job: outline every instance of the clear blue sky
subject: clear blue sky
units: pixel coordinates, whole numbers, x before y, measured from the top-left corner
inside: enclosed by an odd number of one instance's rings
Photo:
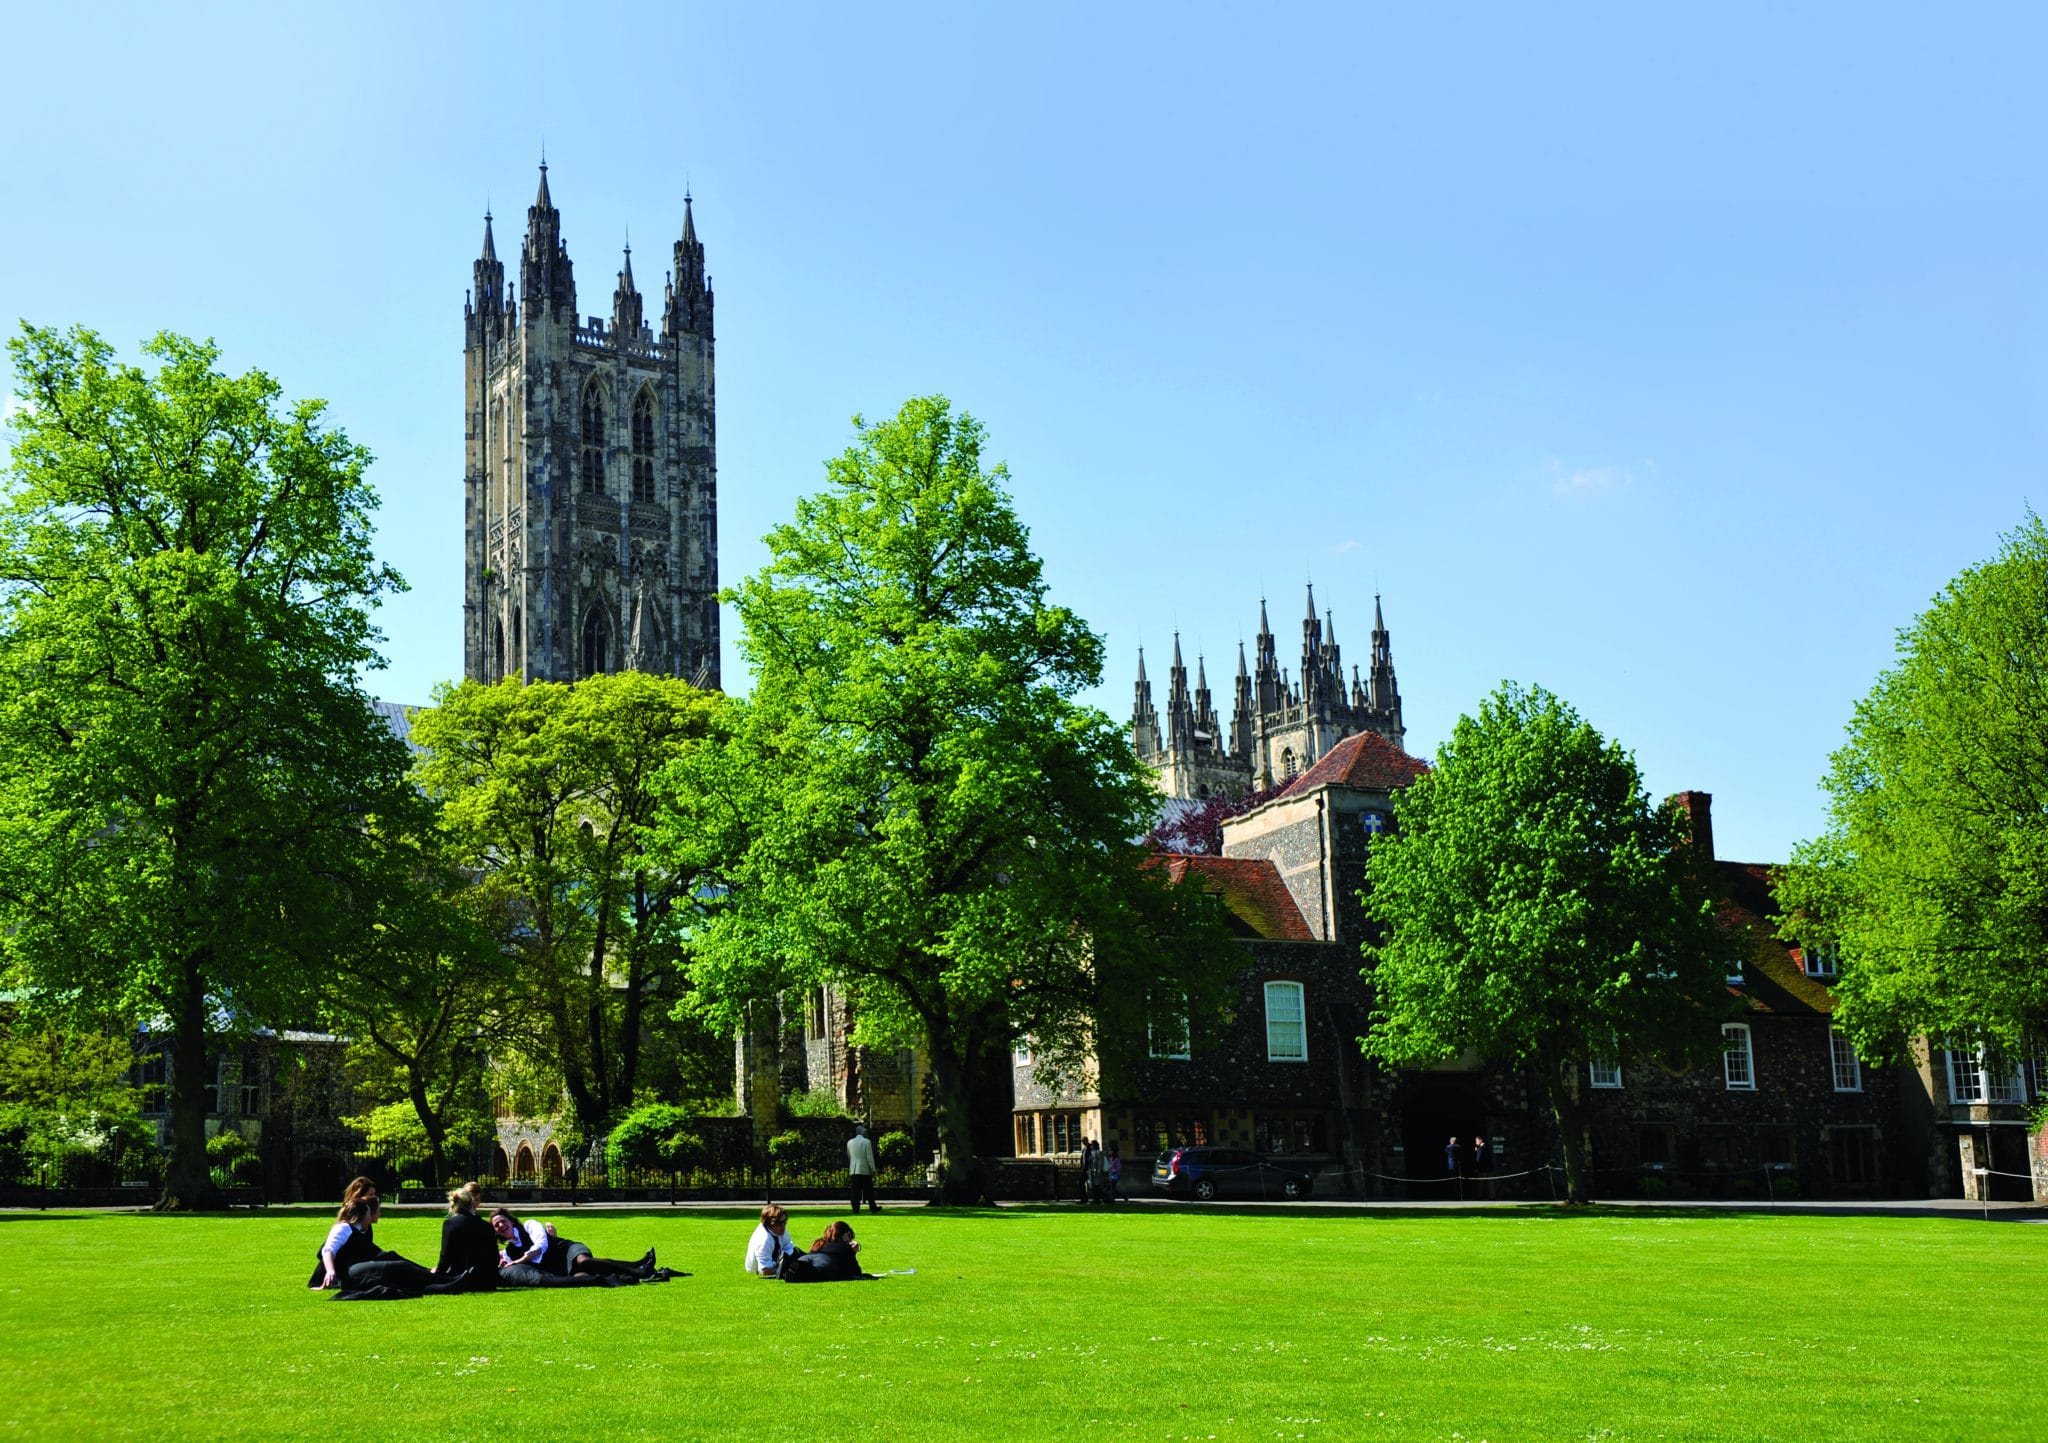
[[[2048,393],[2042,10],[1709,9],[1687,22],[1639,5],[1587,10],[1396,7],[1004,7],[411,6],[14,7],[8,19],[0,318],[92,325],[126,348],[160,327],[217,337],[232,368],[262,365],[376,451],[383,553],[414,586],[383,613],[391,665],[375,689],[411,701],[460,671],[461,307],[489,199],[503,253],[516,248],[543,140],[586,312],[605,312],[628,226],[654,291],[690,185],[718,296],[722,574],[732,580],[761,563],[759,539],[847,441],[849,417],[939,389],[987,423],[1056,591],[1110,639],[1101,705],[1126,717],[1136,647],[1205,649],[1219,686],[1266,592],[1290,666],[1309,576],[1351,657],[1363,660],[1375,587],[1383,591],[1414,751],[1425,754],[1502,678],[1546,684],[1636,751],[1652,790],[1711,790],[1722,855],[1774,860],[1821,824],[1817,776],[1902,624],[2041,499]]]

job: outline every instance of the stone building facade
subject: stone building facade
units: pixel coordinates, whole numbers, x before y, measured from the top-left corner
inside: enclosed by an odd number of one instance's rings
[[[1367,926],[1358,897],[1372,840],[1391,824],[1393,796],[1425,768],[1374,732],[1343,739],[1272,799],[1223,823],[1223,856],[1164,858],[1174,880],[1216,892],[1238,930],[1246,961],[1232,1005],[1206,1028],[1155,1016],[1145,1038],[1102,1050],[1084,1088],[1042,1075],[1027,1049],[1015,1057],[1013,1143],[1020,1154],[1060,1158],[1091,1137],[1120,1147],[1130,1185],[1141,1188],[1155,1154],[1175,1144],[1210,1143],[1321,1159],[1326,1189],[1368,1196],[1546,1195],[1559,1141],[1543,1090],[1529,1073],[1469,1055],[1426,1069],[1389,1069],[1366,1060],[1358,1048],[1372,1001],[1361,949]],[[1994,1081],[1936,1054],[1935,1070],[1956,1070],[1966,1103],[1934,1105],[1911,1069],[1867,1065],[1831,1026],[1833,966],[1777,938],[1768,866],[1715,861],[1730,942],[1728,985],[1738,1018],[1722,1029],[1722,1054],[1709,1064],[1673,1068],[1650,1058],[1610,1059],[1576,1079],[1598,1193],[1776,1197],[1967,1195],[1957,1170],[1993,1147],[2026,1188],[2026,1129],[1995,1124],[2041,1093],[2037,1068]],[[1471,1139],[1487,1139],[1486,1177],[1476,1181],[1447,1170],[1445,1146],[1456,1135],[1469,1165]],[[1711,797],[1686,792],[1696,845],[1712,856]]]
[[[1312,766],[1339,741],[1368,731],[1399,747],[1406,735],[1388,635],[1377,596],[1370,663],[1363,677],[1355,665],[1347,682],[1332,616],[1317,614],[1312,586],[1308,590],[1299,678],[1282,668],[1263,599],[1253,665],[1248,666],[1240,643],[1229,730],[1226,736],[1207,681],[1205,659],[1199,656],[1192,688],[1176,634],[1163,728],[1140,649],[1132,725],[1135,750],[1155,772],[1161,791],[1173,798],[1235,797],[1285,784]]]
[[[688,197],[657,322],[648,322],[627,246],[608,316],[579,316],[573,269],[543,163],[537,198],[529,209],[517,281],[508,285],[489,217],[465,315],[465,677],[564,680],[623,669],[682,676],[711,689],[719,685],[713,296]]]
[[[838,988],[822,987],[800,991],[791,990],[754,1003],[734,1045],[737,1111],[753,1120],[757,1135],[766,1138],[778,1129],[782,1100],[792,1094],[829,1092],[845,1113],[865,1120],[877,1134],[894,1129],[915,1133],[924,1107],[924,1087],[928,1070],[917,1050],[872,1048],[851,1043],[855,1015],[850,998]]]

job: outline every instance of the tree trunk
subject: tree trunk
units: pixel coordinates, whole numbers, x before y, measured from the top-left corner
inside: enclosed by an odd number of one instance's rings
[[[974,1147],[968,1066],[957,1047],[958,1039],[941,1035],[937,1026],[929,1029],[927,1049],[930,1058],[934,1111],[938,1134],[939,1180],[935,1202],[945,1205],[971,1205],[988,1199],[984,1172]]]
[[[204,961],[197,955],[186,960],[171,1045],[170,1108],[171,1148],[166,1162],[164,1187],[156,1209],[163,1211],[213,1210],[226,1207],[225,1197],[212,1181],[206,1155],[205,1063],[206,1059]]]
[[[448,1174],[445,1125],[432,1105],[420,1069],[408,1065],[407,1072],[408,1095],[425,1132],[429,1148],[430,1185],[437,1190],[445,1185]]]
[[[1550,1105],[1559,1134],[1565,1173],[1565,1201],[1570,1204],[1585,1204],[1593,1201],[1586,1162],[1583,1120],[1575,1085],[1575,1066],[1569,1062],[1545,1067],[1544,1072]]]

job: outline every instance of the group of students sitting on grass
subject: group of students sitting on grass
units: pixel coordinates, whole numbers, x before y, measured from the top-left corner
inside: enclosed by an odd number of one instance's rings
[[[337,1289],[336,1300],[396,1299],[494,1290],[503,1287],[572,1287],[623,1286],[689,1276],[658,1265],[652,1248],[634,1263],[596,1257],[585,1244],[559,1236],[551,1223],[523,1221],[503,1206],[481,1217],[482,1188],[473,1181],[450,1191],[437,1264],[431,1269],[375,1245],[374,1230],[382,1212],[376,1184],[360,1176],[349,1184],[335,1221],[322,1244],[308,1285],[312,1290]],[[764,1208],[747,1248],[745,1267],[750,1274],[792,1282],[871,1280],[857,1259],[860,1244],[846,1221],[831,1222],[806,1251],[787,1235],[787,1209],[772,1203]]]
[[[586,1245],[558,1235],[551,1224],[523,1221],[506,1208],[496,1208],[487,1220],[480,1216],[481,1186],[471,1181],[448,1194],[448,1216],[443,1224],[439,1259],[431,1269],[375,1245],[374,1232],[382,1204],[374,1183],[360,1176],[351,1183],[321,1248],[308,1286],[313,1289],[339,1289],[337,1300],[389,1299],[496,1290],[501,1287],[569,1287],[618,1286],[667,1281],[683,1274],[658,1266],[653,1248],[634,1263],[596,1257]]]

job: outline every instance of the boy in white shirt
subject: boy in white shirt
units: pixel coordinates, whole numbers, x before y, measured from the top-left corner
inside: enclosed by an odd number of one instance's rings
[[[760,1221],[750,1238],[744,1264],[746,1272],[773,1279],[778,1276],[781,1259],[801,1251],[787,1236],[787,1212],[781,1205],[769,1204],[761,1210]]]

